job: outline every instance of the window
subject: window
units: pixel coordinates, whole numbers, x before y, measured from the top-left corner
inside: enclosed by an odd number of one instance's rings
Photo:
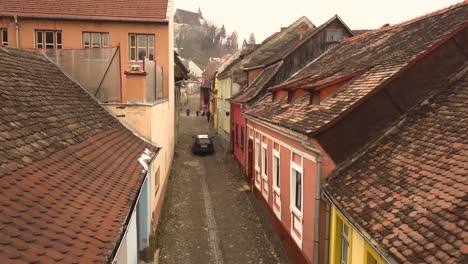
[[[0,44],[3,46],[8,46],[8,30],[6,29],[0,29]]]
[[[256,142],[255,145],[255,166],[258,170],[260,162],[260,157],[259,153],[260,149],[260,145],[259,142]]]
[[[347,225],[343,222],[341,220],[341,224],[340,241],[341,241],[340,245],[341,249],[340,260],[340,264],[346,264],[348,263],[349,247],[349,229]]]
[[[109,33],[93,32],[83,32],[82,36],[83,44],[83,48],[97,48],[108,47],[109,45]]]
[[[262,156],[263,160],[262,167],[262,173],[264,177],[267,177],[267,172],[268,174],[267,167],[268,165],[267,146],[266,144],[262,144]]]
[[[298,210],[301,210],[302,206],[302,176],[300,172],[296,171],[295,172],[295,205]]]
[[[41,49],[61,49],[62,47],[62,32],[60,31],[53,31],[39,30],[37,31],[36,32],[36,48]]]
[[[280,187],[280,163],[279,154],[277,151],[273,150],[273,179],[274,187],[276,187],[279,191]]]
[[[129,34],[129,61],[143,61],[146,56],[150,60],[154,60],[154,35],[142,34]]]
[[[331,29],[327,30],[327,42],[338,42],[342,40],[343,39],[342,32],[340,29]]]
[[[310,100],[309,104],[318,105],[320,105],[320,91],[313,91],[311,92],[310,93]]]

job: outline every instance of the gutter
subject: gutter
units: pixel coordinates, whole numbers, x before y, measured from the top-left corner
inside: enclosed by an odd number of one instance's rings
[[[107,17],[91,16],[69,15],[63,16],[65,15],[57,15],[53,14],[47,15],[22,13],[24,14],[15,14],[12,12],[3,12],[5,13],[0,12],[0,16],[5,15],[10,15],[18,17],[27,18],[51,19],[75,20],[96,21],[122,22],[148,23],[165,24],[169,23],[169,19],[165,18],[166,19],[140,19],[120,17]]]
[[[19,16],[15,15],[13,17],[15,22],[15,26],[16,42],[16,48],[19,48],[19,32],[18,17]]]

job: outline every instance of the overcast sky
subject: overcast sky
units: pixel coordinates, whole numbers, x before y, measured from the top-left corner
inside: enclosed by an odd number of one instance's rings
[[[372,29],[377,28],[387,23],[394,24],[440,9],[461,1],[462,0],[319,0],[288,0],[284,1],[278,0],[175,0],[175,7],[191,11],[197,11],[200,6],[205,19],[215,22],[219,27],[224,24],[228,32],[238,30],[240,44],[244,38],[248,39],[250,32],[254,33],[258,43],[281,28],[292,23],[302,16],[306,16],[317,26],[325,22],[337,13],[351,29]]]

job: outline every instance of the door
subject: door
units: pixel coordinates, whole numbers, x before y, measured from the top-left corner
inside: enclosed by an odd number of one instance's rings
[[[253,141],[250,137],[248,140],[248,150],[247,157],[248,155],[247,164],[247,181],[250,183],[252,183],[253,175]]]

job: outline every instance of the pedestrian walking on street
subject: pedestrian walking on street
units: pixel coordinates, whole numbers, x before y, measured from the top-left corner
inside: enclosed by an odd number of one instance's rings
[[[206,112],[206,113],[208,124],[210,121],[211,114],[209,110]]]
[[[196,110],[196,115],[198,118],[199,114],[199,110]]]
[[[186,109],[186,115],[189,116],[190,114],[190,109]]]

